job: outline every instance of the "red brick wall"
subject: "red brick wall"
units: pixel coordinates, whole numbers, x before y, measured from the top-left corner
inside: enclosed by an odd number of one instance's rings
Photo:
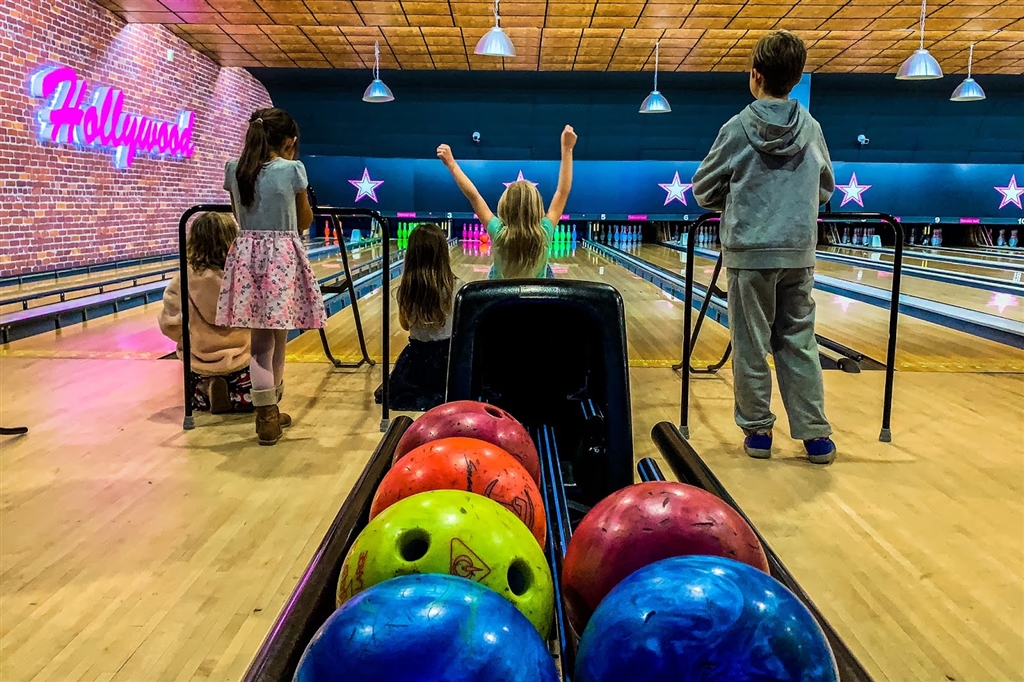
[[[175,251],[177,219],[188,206],[205,202],[227,202],[228,196],[222,189],[224,162],[239,153],[246,120],[253,109],[271,104],[265,88],[243,69],[222,69],[161,26],[127,24],[89,0],[0,0],[0,276]],[[195,111],[194,154],[190,159],[155,159],[140,155],[127,170],[115,169],[112,150],[82,150],[38,142],[35,115],[42,102],[29,96],[28,78],[36,69],[58,63],[74,68],[92,91],[103,84],[125,90],[125,112],[175,122],[179,110]],[[173,63],[166,60],[168,49],[174,49]]]

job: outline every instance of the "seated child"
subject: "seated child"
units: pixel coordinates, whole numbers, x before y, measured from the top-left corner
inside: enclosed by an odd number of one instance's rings
[[[209,411],[215,414],[253,411],[249,373],[250,351],[250,331],[245,329],[232,329],[214,324],[226,257],[237,235],[237,226],[228,214],[211,212],[200,215],[192,224],[187,243],[188,278],[190,303],[189,324],[194,390],[192,405],[194,410]],[[182,350],[182,332],[180,278],[176,274],[165,289],[159,323],[162,334],[178,343],[178,356]]]
[[[390,376],[389,403],[395,410],[424,411],[443,403],[445,398],[450,339],[452,332],[453,300],[459,284],[452,270],[446,233],[435,224],[423,224],[415,228],[410,235],[405,256],[404,270],[397,292],[400,325],[409,332],[409,343],[400,355]],[[378,387],[375,397],[379,403],[382,398],[382,390]]]
[[[459,188],[469,201],[478,218],[487,226],[487,233],[491,241],[494,260],[488,279],[536,278],[553,277],[553,272],[547,262],[549,246],[552,242],[555,227],[561,218],[572,184],[572,170],[573,150],[577,137],[571,126],[566,126],[561,135],[561,161],[558,185],[545,215],[541,194],[532,183],[524,180],[510,184],[499,199],[495,216],[472,182],[457,164],[448,145],[438,146],[437,155],[451,173]]]

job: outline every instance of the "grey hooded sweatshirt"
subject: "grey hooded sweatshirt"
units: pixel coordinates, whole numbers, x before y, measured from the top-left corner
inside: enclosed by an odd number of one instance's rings
[[[701,207],[723,212],[720,229],[725,268],[750,269],[806,268],[815,266],[818,208],[830,198],[835,188],[833,171],[828,150],[818,123],[797,100],[757,100],[723,126],[709,153],[693,177],[692,192]]]

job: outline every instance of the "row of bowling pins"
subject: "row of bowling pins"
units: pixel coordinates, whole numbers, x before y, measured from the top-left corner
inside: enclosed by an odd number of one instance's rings
[[[716,245],[719,243],[718,227],[714,226],[699,227],[695,235],[695,244],[699,246]],[[687,245],[689,234],[686,230],[674,235],[674,240],[681,245]]]
[[[1006,238],[1006,229],[999,229],[995,244],[998,246],[1008,246],[1013,248],[1017,247],[1019,243],[1018,230],[1016,229],[1011,229],[1009,239]]]
[[[845,227],[842,234],[841,241],[842,244],[848,244],[881,247],[880,236],[876,234],[876,228],[853,228],[851,240],[851,227]]]
[[[618,225],[606,226],[596,225],[592,230],[592,238],[599,243],[617,245],[640,243],[643,241],[642,229],[640,225]]]
[[[487,237],[486,227],[480,223],[467,223],[463,225],[461,233],[461,240],[464,242],[471,242],[480,241],[482,236],[486,241]]]

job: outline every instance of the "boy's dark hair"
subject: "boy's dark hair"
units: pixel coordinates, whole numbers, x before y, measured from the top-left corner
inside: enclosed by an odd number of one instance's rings
[[[250,208],[255,200],[255,187],[258,176],[264,165],[271,160],[271,153],[280,151],[289,139],[297,138],[299,134],[298,126],[288,113],[278,108],[257,109],[251,116],[245,138],[244,147],[236,168],[236,177],[241,203],[246,208]]]
[[[763,87],[766,93],[774,97],[785,97],[801,79],[807,56],[806,47],[800,38],[786,30],[772,31],[761,38],[753,49],[752,58],[752,66],[764,79]]]

